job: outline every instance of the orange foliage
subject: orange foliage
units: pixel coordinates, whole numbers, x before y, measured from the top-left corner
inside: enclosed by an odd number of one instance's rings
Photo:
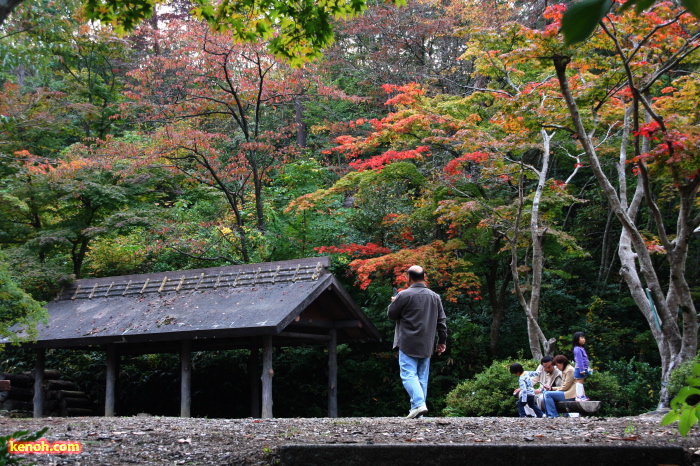
[[[483,152],[476,151],[476,152],[469,153],[462,156],[454,159],[447,163],[443,170],[445,174],[454,176],[462,173],[462,165],[465,163],[482,163],[487,160],[489,156],[487,153]]]
[[[368,257],[392,253],[390,248],[384,247],[378,245],[370,242],[365,245],[361,245],[353,243],[341,245],[342,246],[323,246],[314,248],[318,253],[341,254],[347,254],[353,257]]]
[[[386,101],[384,105],[403,105],[408,106],[412,105],[417,101],[418,97],[425,94],[425,90],[417,83],[411,83],[401,86],[388,84],[384,84],[382,87],[387,94],[394,92],[399,92],[396,96]]]
[[[406,270],[412,265],[419,264],[425,268],[428,282],[434,288],[444,289],[444,300],[451,302],[457,302],[461,296],[465,296],[476,300],[480,299],[478,277],[467,269],[471,265],[460,259],[450,244],[438,240],[430,244],[411,249],[406,249],[393,253],[370,259],[356,259],[350,263],[350,267],[356,275],[361,289],[366,289],[375,278],[392,277],[394,284],[398,287],[404,287],[407,281],[405,275]]]
[[[397,161],[409,159],[415,159],[422,160],[424,155],[430,155],[428,146],[418,146],[415,150],[399,151],[389,150],[378,156],[373,157],[367,160],[357,160],[350,163],[350,166],[358,171],[363,171],[367,169],[375,170],[379,172],[388,164],[394,161]]]

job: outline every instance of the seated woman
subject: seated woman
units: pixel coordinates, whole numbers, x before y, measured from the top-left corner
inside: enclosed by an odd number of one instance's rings
[[[554,357],[553,361],[562,374],[562,383],[559,387],[554,387],[549,391],[544,392],[544,402],[546,415],[549,417],[559,417],[556,407],[555,401],[575,400],[576,394],[576,390],[574,382],[574,367],[569,364],[569,360],[564,355],[558,355]]]

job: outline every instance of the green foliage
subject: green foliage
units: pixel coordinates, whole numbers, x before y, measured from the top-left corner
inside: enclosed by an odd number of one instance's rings
[[[446,407],[443,412],[446,416],[466,416],[470,417],[485,416],[517,416],[516,399],[513,395],[513,391],[518,388],[518,379],[509,372],[510,365],[516,362],[521,363],[526,371],[536,370],[538,363],[532,360],[514,359],[507,359],[494,362],[482,372],[478,373],[474,378],[461,383],[446,396]]]
[[[608,416],[631,416],[654,410],[659,402],[658,398],[660,387],[661,371],[659,367],[654,367],[647,363],[637,361],[633,358],[628,361],[622,359],[607,363],[605,372],[594,372],[586,382],[586,392],[590,399],[603,401],[600,414]],[[602,376],[606,378],[602,380],[598,378]]]
[[[651,7],[658,0],[628,0],[622,7],[622,11],[634,7],[636,13],[639,14],[645,10]],[[697,18],[700,18],[700,3],[696,0],[681,0],[681,3],[685,9],[686,9]]]
[[[308,61],[319,57],[321,50],[332,42],[333,38],[332,18],[346,18],[361,13],[367,8],[365,0],[326,1],[306,0],[291,2],[276,0],[265,0],[252,3],[241,0],[228,0],[218,3],[207,0],[194,0],[196,15],[204,19],[217,30],[232,30],[239,41],[255,42],[261,39],[269,41],[269,50],[278,57],[286,59],[294,66],[299,66]],[[392,0],[397,4],[406,3],[401,0]]]
[[[268,236],[272,252],[269,260],[283,260],[313,255],[315,247],[331,244],[345,232],[344,220],[347,216],[347,209],[343,208],[340,195],[328,202],[324,211],[306,210],[299,214],[284,212],[287,205],[293,200],[307,194],[312,193],[335,181],[338,177],[317,161],[311,158],[303,158],[284,165],[265,192],[265,198],[269,200],[265,210],[268,221]]]
[[[612,4],[612,0],[583,0],[581,2],[570,4],[562,20],[562,30],[564,33],[566,43],[571,44],[584,41],[591,35],[601,20],[608,12]]]
[[[36,324],[40,322],[46,322],[46,311],[40,303],[36,301],[29,295],[18,287],[12,278],[5,262],[4,255],[0,254],[0,336],[15,342],[28,338],[31,339],[36,337]],[[25,335],[21,338],[8,329],[14,325],[18,325],[24,328]]]
[[[107,237],[99,238],[93,241],[87,256],[87,268],[88,274],[100,277],[133,274],[143,271],[143,264],[147,257],[147,245],[143,229],[137,228],[133,233],[115,237]]]
[[[131,31],[143,20],[151,17],[155,11],[156,4],[164,2],[157,0],[139,0],[127,2],[116,0],[86,0],[84,5],[86,17],[91,20],[96,20],[107,23],[111,23],[118,29],[125,31]]]
[[[407,413],[409,404],[406,392],[402,385],[399,372],[397,354],[387,350],[388,345],[369,345],[369,347],[358,347],[348,346],[338,353],[339,366],[338,379],[339,387],[338,394],[339,416],[401,416]],[[436,388],[434,377],[436,373],[435,368],[431,368],[431,375],[428,404],[432,410],[440,398],[430,391]]]
[[[240,201],[244,230],[240,234],[224,196],[183,162],[178,173],[143,161],[143,152],[163,150],[154,136],[165,122],[144,119],[148,104],[161,105],[183,97],[171,78],[179,71],[158,66],[152,102],[125,102],[142,64],[171,51],[146,28],[128,39],[117,37],[105,22],[87,28],[74,13],[82,0],[41,1],[24,4],[4,27],[0,45],[0,237],[16,284],[37,299],[52,299],[61,281],[82,274],[99,276],[179,270],[242,262],[241,235],[249,242],[251,262],[313,256],[317,246],[373,243],[399,252],[442,240],[467,271],[481,278],[483,300],[460,297],[457,304],[446,303],[449,330],[447,355],[433,361],[429,394],[431,411],[446,405],[445,413],[514,413],[514,377],[494,366],[527,346],[527,322],[511,291],[508,247],[502,234],[512,230],[516,193],[513,177],[519,161],[536,166],[543,151],[533,146],[546,115],[562,103],[548,78],[551,70],[507,60],[510,53],[529,43],[516,26],[479,38],[474,27],[465,61],[488,91],[465,94],[439,76],[417,83],[428,90],[413,106],[376,104],[387,96],[368,73],[354,72],[343,64],[343,54],[360,54],[363,67],[396,70],[385,55],[367,53],[362,41],[381,41],[361,28],[348,30],[349,39],[361,45],[303,71],[308,80],[291,90],[295,101],[287,100],[282,89],[261,114],[261,127],[273,131],[302,124],[309,129],[306,147],[293,147],[261,179],[261,196],[237,188],[246,175],[237,171],[235,160],[241,145],[239,132],[214,113],[170,128],[174,138],[189,130],[224,131],[232,141],[217,148],[217,163],[229,176],[230,194]],[[540,207],[548,228],[539,321],[546,336],[560,337],[561,351],[569,351],[570,333],[581,329],[591,336],[588,353],[602,366],[586,383],[590,397],[604,400],[601,414],[635,415],[657,404],[659,354],[650,330],[616,274],[615,243],[621,227],[613,219],[606,223],[609,206],[591,180],[587,163],[566,186],[548,183]],[[333,270],[382,334],[383,343],[339,348],[339,404],[341,415],[397,415],[405,412],[406,395],[400,382],[395,355],[389,349],[394,325],[385,316],[391,284],[378,280],[362,291],[348,273],[350,256],[334,257]],[[197,0],[194,13],[235,32],[238,40],[258,40],[279,26],[281,33],[271,47],[296,62],[316,55],[329,27],[324,21],[344,11],[360,12],[369,4],[366,0],[285,2],[278,0],[258,2]],[[325,414],[325,349],[317,347],[276,349],[275,414],[316,416]],[[248,416],[246,350],[196,354],[193,412],[218,416]],[[169,354],[124,359],[120,396],[128,410],[177,415],[177,359]],[[103,400],[104,353],[49,351],[46,358],[97,400]],[[128,29],[150,14],[160,0],[87,0],[89,10]],[[386,164],[381,170],[352,171],[347,162],[367,160],[389,149],[404,151],[420,144],[430,145],[430,157]],[[559,130],[551,148],[557,154],[550,170],[552,180],[567,180],[576,162],[577,140]],[[592,32],[610,0],[588,0],[571,6],[579,38]],[[339,144],[335,137],[349,133],[357,141],[380,131],[380,137],[367,139],[360,155],[327,150]],[[494,163],[462,162],[448,181],[444,168],[451,162],[478,149],[488,152]],[[672,375],[672,393],[680,392],[693,369],[687,364]],[[252,228],[255,200],[264,202],[265,228]],[[530,206],[536,175],[531,170],[525,178],[526,207]],[[287,85],[300,76],[277,64],[268,73],[285,76]],[[285,42],[295,27],[300,35],[319,33],[308,42]],[[698,291],[698,267],[689,262],[688,285]],[[513,100],[509,82],[523,90],[536,83],[536,90]],[[14,356],[1,362],[31,371],[31,354],[23,364]],[[492,398],[487,371],[505,391]],[[529,268],[531,249],[525,240],[518,247]],[[210,101],[214,87],[206,79],[200,97]],[[425,74],[395,73],[396,84]],[[254,22],[240,22],[243,12],[260,11]],[[297,211],[284,209],[299,198],[309,201]],[[583,97],[589,100],[610,96],[598,89]],[[552,122],[565,126],[569,114],[559,112]],[[518,143],[518,116],[528,135]],[[391,34],[381,37],[382,48],[392,49]],[[638,9],[652,4],[654,0],[631,0]],[[498,119],[515,124],[510,136]],[[61,174],[48,177],[49,167],[63,167]],[[586,59],[595,66],[601,47]],[[447,39],[464,44],[460,31]],[[21,309],[14,306],[5,317],[15,318]],[[616,155],[619,145],[615,142],[605,150]],[[412,20],[419,18],[420,9],[411,9]],[[667,209],[678,208],[669,196]],[[620,141],[614,130],[608,140]],[[451,266],[445,274],[463,271]]]
[[[613,3],[611,0],[584,0],[580,2],[570,4],[563,18],[562,25],[562,31],[565,38],[565,42],[570,45],[585,41],[593,32],[599,23],[609,11]],[[637,14],[641,14],[645,10],[653,5],[658,0],[628,0],[622,7],[622,11],[634,7]],[[700,18],[700,1],[696,0],[681,0],[681,4],[692,14],[697,18]]]
[[[585,388],[586,396],[593,400],[598,400],[602,401],[599,415],[611,415],[609,411],[615,408],[620,403],[621,395],[621,386],[614,374],[609,372],[595,371],[585,380]]]
[[[297,2],[270,0],[251,2],[240,0],[226,0],[222,2],[214,2],[210,0],[194,0],[192,13],[196,16],[206,20],[215,31],[232,30],[239,41],[254,42],[261,40],[269,40],[269,50],[279,57],[288,59],[292,65],[299,66],[312,59],[320,57],[320,51],[333,41],[332,19],[337,18],[345,18],[362,13],[367,8],[365,0],[325,1],[304,0]],[[113,24],[119,31],[128,32],[132,30],[142,21],[152,16],[158,3],[165,3],[161,0],[134,0],[127,2],[119,0],[85,0],[85,15],[90,19]],[[398,5],[406,2],[401,0],[392,0]]]
[[[11,454],[8,450],[8,444],[9,440],[13,440],[17,442],[30,442],[39,440],[48,431],[48,427],[45,427],[33,433],[27,430],[16,431],[8,435],[0,436],[0,465],[6,465],[21,464],[25,458],[21,455]]]
[[[586,394],[590,399],[603,401],[599,414],[606,416],[625,416],[636,415],[649,410],[657,401],[660,370],[645,363],[621,360],[610,365],[610,372],[595,371],[585,382]],[[509,373],[509,366],[515,362],[522,364],[526,371],[535,370],[538,364],[535,360],[507,359],[495,362],[473,378],[461,383],[447,395],[444,414],[448,416],[516,416],[515,403],[512,393],[517,386],[517,379]]]
[[[696,364],[700,364],[700,352],[692,359],[681,364],[680,366],[673,370],[669,378],[668,385],[668,393],[671,398],[675,397],[683,388],[687,386],[687,380],[693,376],[693,370]]]
[[[700,362],[694,362],[692,369],[692,376],[687,378],[686,382],[687,386],[681,389],[671,402],[671,411],[664,416],[661,425],[667,425],[679,420],[678,428],[681,435],[685,437],[700,418]]]
[[[485,326],[479,323],[475,317],[465,313],[460,315],[453,311],[450,314],[450,357],[458,361],[469,361],[473,364],[487,364],[489,361],[486,351],[489,345],[488,334],[485,330]]]

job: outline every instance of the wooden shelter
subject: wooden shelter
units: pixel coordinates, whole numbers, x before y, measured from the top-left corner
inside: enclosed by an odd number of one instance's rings
[[[181,357],[181,416],[190,417],[191,351],[243,348],[251,349],[251,357],[262,349],[262,418],[272,417],[272,347],[311,344],[328,344],[328,412],[330,417],[337,417],[336,381],[337,377],[336,345],[340,342],[380,341],[380,334],[338,281],[329,271],[330,261],[326,256],[299,260],[81,280],[62,290],[47,306],[49,316],[48,325],[38,325],[38,339],[31,344],[37,349],[34,407],[34,417],[42,414],[44,354],[46,348],[105,349],[107,354],[105,416],[113,416],[120,355],[179,352]],[[257,380],[251,380],[252,400],[260,399]],[[259,404],[251,409],[257,411]]]

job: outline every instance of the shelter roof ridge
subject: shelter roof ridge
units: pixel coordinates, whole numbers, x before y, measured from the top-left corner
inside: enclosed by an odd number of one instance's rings
[[[301,265],[286,267],[278,266],[274,269],[262,270],[262,266],[255,269],[245,270],[241,269],[230,272],[223,272],[208,274],[203,273],[187,276],[187,272],[173,272],[171,276],[165,276],[161,279],[152,279],[147,277],[143,280],[127,280],[129,281],[95,283],[91,286],[84,286],[78,282],[74,287],[61,289],[54,301],[114,297],[130,295],[192,291],[225,287],[265,285],[288,282],[307,281],[316,281],[324,269],[323,264],[319,262],[314,265]]]

